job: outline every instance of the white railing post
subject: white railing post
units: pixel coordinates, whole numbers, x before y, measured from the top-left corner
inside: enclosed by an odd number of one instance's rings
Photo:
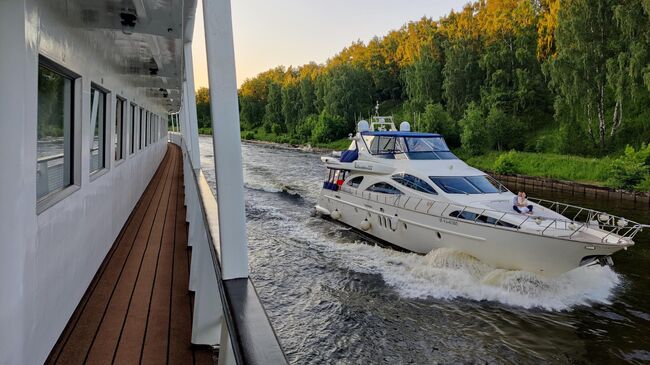
[[[192,260],[191,265],[193,278],[189,281],[194,285],[195,296],[193,312],[192,335],[191,343],[201,345],[209,345],[214,346],[220,344],[221,329],[223,318],[223,310],[219,293],[218,285],[211,254],[209,250],[206,230],[205,226],[197,221],[196,227],[197,241],[192,250]]]
[[[210,94],[215,168],[217,197],[219,216],[219,239],[222,276],[224,280],[248,277],[248,257],[245,209],[244,200],[242,159],[235,62],[230,0],[203,0],[203,9]]]
[[[198,122],[196,110],[196,103],[193,70],[192,45],[191,41],[184,44],[184,61],[186,79],[185,88],[186,102],[189,127],[189,136],[193,148],[190,155],[192,160],[194,169],[198,169],[201,167],[200,162],[200,149],[198,139]]]

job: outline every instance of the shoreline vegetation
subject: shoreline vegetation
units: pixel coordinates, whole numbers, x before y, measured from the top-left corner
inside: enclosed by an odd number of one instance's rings
[[[481,170],[502,175],[519,175],[537,178],[545,178],[575,183],[588,186],[596,186],[619,189],[633,193],[650,193],[650,186],[638,189],[622,189],[611,185],[611,175],[612,165],[616,159],[608,156],[596,158],[548,153],[536,153],[511,151],[505,152],[491,151],[482,155],[474,156],[469,155],[461,149],[453,149],[454,153],[470,165]],[[273,146],[273,147],[300,150],[307,152],[327,154],[332,151],[347,149],[350,143],[349,139],[342,139],[324,144],[313,144],[278,142],[272,139],[244,138],[242,135],[242,141],[249,143]],[[207,136],[211,135],[211,129],[202,129],[201,134]]]
[[[272,68],[244,81],[238,91],[242,138],[295,145],[308,144],[317,148],[345,149],[348,145],[347,137],[360,119],[369,119],[378,104],[380,115],[392,115],[396,122],[409,121],[413,131],[441,133],[457,155],[480,169],[501,174],[522,174],[595,184],[630,191],[650,191],[650,21],[650,2],[646,0],[477,0],[438,19],[424,17],[366,41],[357,40],[324,62]],[[201,130],[211,126],[209,91],[203,87],[196,94],[198,123]]]

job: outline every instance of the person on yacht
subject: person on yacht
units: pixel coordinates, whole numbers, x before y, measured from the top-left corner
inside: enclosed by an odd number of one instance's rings
[[[517,213],[524,214],[522,213],[528,214],[532,214],[533,212],[533,205],[530,204],[527,199],[526,193],[522,191],[521,191],[519,192],[518,192],[517,196],[513,197],[513,211],[514,209]]]

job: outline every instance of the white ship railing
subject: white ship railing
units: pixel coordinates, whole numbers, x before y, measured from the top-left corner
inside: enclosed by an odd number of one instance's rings
[[[286,358],[250,278],[224,279],[223,266],[223,254],[220,242],[220,235],[218,203],[201,169],[193,166],[189,151],[184,139],[180,133],[169,133],[171,142],[181,147],[183,158],[185,197],[185,204],[187,208],[188,236],[188,245],[192,247],[189,289],[195,292],[192,332],[192,343],[219,346],[219,364],[287,364]]]
[[[495,228],[520,231],[537,235],[557,237],[582,242],[594,243],[594,240],[601,243],[629,243],[634,236],[650,225],[643,224],[604,212],[572,205],[535,198],[527,198],[533,203],[563,216],[563,218],[555,218],[537,214],[529,215],[493,209],[481,208],[410,196],[385,194],[363,191],[346,185],[340,187],[338,191],[353,195],[360,198],[439,218],[468,223],[493,226]],[[465,213],[475,214],[475,219],[460,218]],[[527,223],[535,223],[540,229],[530,229],[530,225],[523,227]],[[587,240],[581,233],[587,233],[592,239]],[[455,215],[448,214],[457,211]],[[383,213],[389,218],[389,213]],[[589,228],[595,230],[586,232]],[[593,235],[599,233],[602,237]],[[514,226],[509,227],[504,224]]]

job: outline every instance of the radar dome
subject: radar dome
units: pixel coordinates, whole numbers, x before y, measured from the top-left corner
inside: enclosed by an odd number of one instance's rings
[[[358,122],[358,132],[365,132],[370,130],[369,124],[366,120],[362,120]]]
[[[409,122],[405,121],[404,121],[400,123],[400,131],[406,132],[410,132],[410,126]]]

